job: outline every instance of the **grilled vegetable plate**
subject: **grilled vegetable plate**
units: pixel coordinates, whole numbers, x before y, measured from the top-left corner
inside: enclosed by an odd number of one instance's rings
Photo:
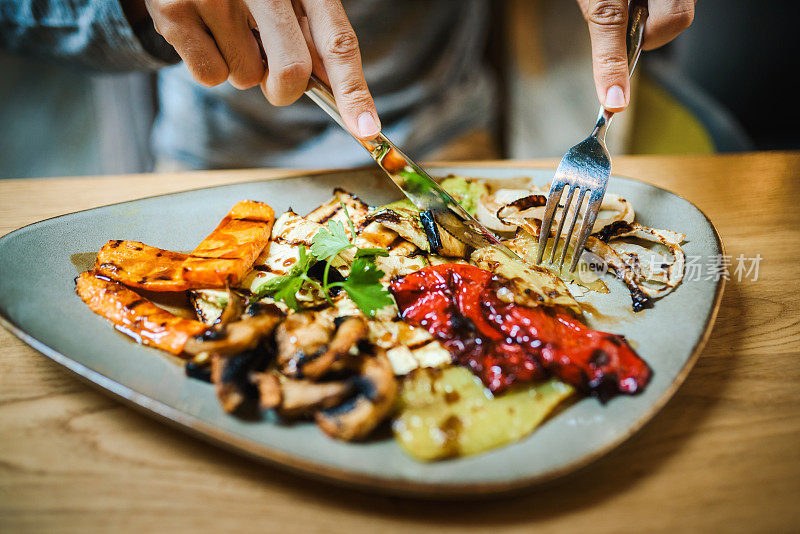
[[[722,252],[713,228],[695,207],[676,196],[633,181],[614,179],[582,264],[603,260],[603,270],[592,277],[564,275],[539,266],[515,264],[492,249],[472,250],[445,235],[437,255],[430,254],[413,206],[398,200],[391,187],[364,171],[246,184],[164,196],[69,215],[25,228],[0,239],[4,273],[0,280],[0,307],[4,324],[45,354],[120,396],[186,428],[255,456],[332,479],[403,493],[469,494],[505,490],[553,477],[585,463],[614,446],[654,414],[688,372],[709,328],[722,287],[719,281],[684,279],[686,257],[717,257]],[[468,174],[492,179],[464,178],[463,170],[442,181],[453,196],[525,257],[535,252],[546,173],[475,169]]]

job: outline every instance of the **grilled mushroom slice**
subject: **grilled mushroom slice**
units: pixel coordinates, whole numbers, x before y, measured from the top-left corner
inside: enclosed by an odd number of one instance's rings
[[[360,342],[367,337],[369,330],[366,320],[358,316],[350,316],[335,319],[337,329],[324,353],[302,365],[302,372],[303,376],[314,379],[319,378],[329,371],[334,369],[335,364]]]
[[[351,441],[364,438],[391,412],[397,393],[397,385],[391,365],[383,349],[375,348],[375,356],[363,355],[358,369],[359,375],[350,379],[353,385],[355,394],[337,406],[318,411],[314,416],[318,425],[325,433],[334,438]]]
[[[278,374],[273,372],[254,373],[253,378],[259,390],[260,404],[262,408],[269,409],[275,408],[279,406],[282,399],[280,379]]]
[[[216,393],[222,407],[228,413],[238,412],[244,415],[256,409],[259,396],[259,391],[251,376],[252,371],[262,366],[265,358],[265,353],[256,349],[229,356],[213,355],[211,361],[211,380],[216,386]]]
[[[290,314],[278,327],[275,335],[277,346],[277,364],[284,374],[291,377],[299,377],[302,373],[301,368],[303,364],[321,355],[325,352],[334,332],[335,326],[333,321],[328,315],[315,312],[314,311]]]
[[[239,320],[228,324],[217,330],[212,330],[202,336],[188,340],[184,349],[188,353],[196,355],[205,352],[225,356],[237,354],[256,348],[263,339],[271,334],[285,315],[275,306],[261,308],[262,314],[253,316],[245,316]]]
[[[282,416],[290,418],[309,415],[318,410],[332,407],[341,403],[350,395],[354,387],[353,382],[347,380],[318,382],[281,377],[275,373],[259,373],[256,379],[261,394],[261,408],[276,409]]]

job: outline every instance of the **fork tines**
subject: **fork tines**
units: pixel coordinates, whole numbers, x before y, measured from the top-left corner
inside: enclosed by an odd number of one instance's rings
[[[583,187],[565,177],[557,177],[552,184],[548,197],[539,237],[536,263],[541,263],[552,226],[553,220],[559,207],[559,202],[565,188],[568,187],[568,193],[563,207],[562,214],[555,233],[549,263],[554,265],[563,228],[576,192],[578,190],[578,197],[563,245],[558,264],[558,272],[562,270],[574,230],[586,193],[590,193],[587,209],[583,219],[573,253],[573,257],[570,266],[570,272],[574,272],[589,234],[595,222],[603,195],[603,191],[598,191],[591,188]]]

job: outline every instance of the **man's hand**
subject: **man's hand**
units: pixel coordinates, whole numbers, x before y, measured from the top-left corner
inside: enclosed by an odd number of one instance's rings
[[[216,86],[228,80],[235,88],[246,89],[259,85],[270,103],[280,106],[291,104],[301,96],[306,88],[312,71],[329,81],[341,113],[350,130],[363,140],[372,139],[380,132],[380,125],[372,98],[363,75],[358,41],[339,0],[145,0],[147,9],[158,32],[174,47],[198,82],[207,86]],[[266,63],[253,30],[257,30],[266,58]]]
[[[578,0],[589,27],[592,47],[595,85],[600,102],[608,111],[621,112],[627,107],[630,100],[630,88],[626,44],[626,33],[628,18],[628,0]],[[695,0],[648,0],[649,17],[646,21],[643,46],[647,50],[657,48],[671,41],[691,24],[694,16]]]

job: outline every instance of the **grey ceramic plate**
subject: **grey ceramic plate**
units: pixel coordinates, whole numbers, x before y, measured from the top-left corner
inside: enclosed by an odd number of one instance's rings
[[[329,480],[395,493],[435,495],[477,495],[511,490],[558,477],[599,457],[633,434],[666,403],[690,370],[711,329],[722,290],[722,283],[693,277],[650,310],[632,315],[627,290],[611,279],[612,293],[591,300],[603,316],[591,326],[626,335],[654,370],[654,378],[643,395],[617,398],[603,406],[594,399],[583,399],[557,415],[521,442],[478,456],[426,464],[410,459],[391,438],[357,445],[330,440],[311,424],[281,426],[268,422],[246,422],[223,413],[209,384],[184,377],[182,366],[162,352],[134,344],[116,332],[107,321],[91,313],[73,292],[73,277],[90,266],[95,252],[109,239],[137,240],[169,250],[189,250],[213,228],[232,205],[243,198],[269,202],[277,213],[291,207],[302,214],[327,199],[335,186],[346,187],[373,205],[399,197],[391,181],[369,170],[223,186],[143,199],[66,215],[27,226],[0,239],[0,314],[4,326],[40,352],[116,396],[201,437],[256,458]],[[686,253],[704,263],[723,251],[718,235],[704,214],[689,202],[669,192],[630,179],[612,178],[608,190],[626,196],[638,210],[637,219],[645,225],[687,233]],[[532,175],[542,184],[552,179],[552,171],[469,167],[436,169],[436,174],[456,173],[487,178]]]

